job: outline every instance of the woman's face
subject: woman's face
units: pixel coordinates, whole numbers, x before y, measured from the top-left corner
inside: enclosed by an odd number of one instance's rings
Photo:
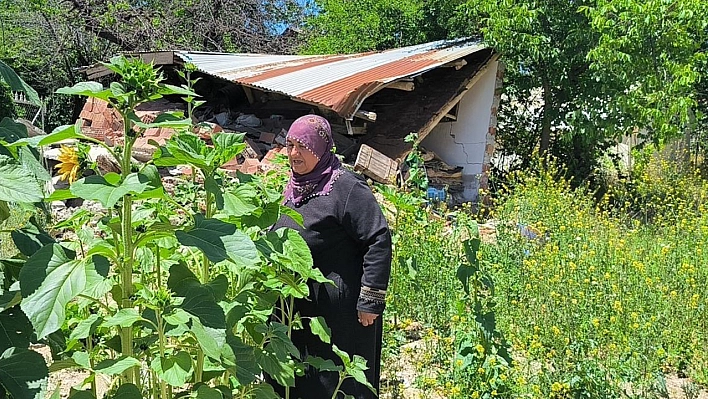
[[[316,166],[319,160],[314,154],[301,144],[295,140],[291,139],[288,139],[286,145],[287,153],[291,169],[296,173],[300,175],[304,175],[310,173]]]

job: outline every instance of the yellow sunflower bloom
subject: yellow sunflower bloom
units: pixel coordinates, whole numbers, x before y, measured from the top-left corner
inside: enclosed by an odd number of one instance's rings
[[[60,149],[60,153],[58,157],[60,163],[55,166],[55,168],[59,169],[58,173],[62,181],[68,181],[70,184],[77,180],[77,175],[80,168],[80,163],[77,151],[72,147],[62,146]]]

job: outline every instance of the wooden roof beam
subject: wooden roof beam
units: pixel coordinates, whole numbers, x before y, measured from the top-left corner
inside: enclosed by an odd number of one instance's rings
[[[139,57],[146,63],[151,63],[156,66],[163,65],[172,65],[177,63],[181,63],[181,59],[179,57],[175,57],[175,53],[172,51],[159,51],[155,52],[135,53],[128,53],[122,54],[127,58]],[[107,75],[113,74],[113,72],[101,63],[86,67],[82,69],[86,73],[88,80],[94,80]]]
[[[485,62],[485,65],[481,68],[472,76],[465,80],[457,91],[457,94],[453,97],[437,112],[430,119],[418,132],[417,142],[420,143],[434,128],[454,107],[463,97],[479,80],[492,63],[498,60],[500,54],[494,54],[489,60]]]
[[[370,122],[376,122],[377,117],[376,113],[371,111],[357,110],[355,114],[356,117],[363,119]]]
[[[467,65],[467,61],[464,59],[459,59],[442,65],[442,67],[454,67],[457,71],[466,65]]]
[[[385,86],[385,88],[392,89],[394,89],[406,91],[413,91],[415,88],[415,83],[411,81],[395,81]]]

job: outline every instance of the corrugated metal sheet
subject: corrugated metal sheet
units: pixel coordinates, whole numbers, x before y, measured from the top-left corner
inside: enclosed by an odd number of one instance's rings
[[[480,42],[468,39],[462,39],[451,41],[440,41],[385,51],[345,55],[309,56],[205,53],[197,52],[177,52],[176,55],[186,62],[192,63],[202,72],[244,85],[282,94],[304,102],[317,104],[333,110],[345,118],[351,118],[365,99],[384,85],[400,79],[417,75],[476,52],[485,48]]]

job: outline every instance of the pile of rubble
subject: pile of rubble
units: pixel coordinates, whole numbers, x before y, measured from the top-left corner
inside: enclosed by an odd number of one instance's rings
[[[423,160],[428,179],[431,186],[436,186],[445,187],[450,194],[460,193],[464,191],[464,186],[462,174],[463,167],[459,166],[453,166],[449,165],[440,159],[438,155],[421,147],[421,156]]]
[[[266,170],[273,166],[272,160],[280,153],[284,155],[285,136],[292,121],[274,113],[268,118],[259,118],[252,114],[233,113],[228,111],[210,115],[208,120],[196,120],[198,124],[194,132],[209,143],[212,133],[222,132],[231,133],[246,133],[246,149],[240,156],[225,164],[223,168],[230,171],[239,171],[251,174]],[[123,140],[123,124],[119,114],[104,101],[92,98],[87,101],[80,115],[80,119],[83,133],[95,139],[104,141],[109,145],[120,145]],[[133,156],[137,161],[146,162],[151,159],[156,149],[154,143],[162,145],[175,133],[174,129],[165,127],[149,128],[137,139],[133,148]],[[157,101],[140,105],[134,113],[144,122],[151,123],[159,114],[170,111],[184,111],[184,105],[163,99]]]
[[[209,143],[212,134],[219,132],[246,134],[245,142],[247,147],[241,155],[221,167],[229,171],[239,171],[250,174],[266,171],[273,168],[273,160],[280,154],[285,154],[284,148],[287,131],[294,120],[275,113],[261,119],[255,115],[228,110],[216,113],[211,110],[195,112],[196,134]],[[84,134],[112,145],[121,144],[123,140],[123,124],[119,114],[106,101],[90,98],[86,103],[80,115],[81,126]],[[146,162],[151,159],[156,149],[154,142],[162,146],[175,133],[174,129],[163,127],[147,129],[137,140],[133,148],[133,156],[137,161]],[[154,102],[142,104],[136,108],[135,113],[145,123],[151,123],[159,114],[170,111],[184,111],[184,104],[171,102],[162,99]],[[338,153],[350,157],[358,151],[359,143],[357,139],[338,133],[344,127],[333,124],[333,136]]]

